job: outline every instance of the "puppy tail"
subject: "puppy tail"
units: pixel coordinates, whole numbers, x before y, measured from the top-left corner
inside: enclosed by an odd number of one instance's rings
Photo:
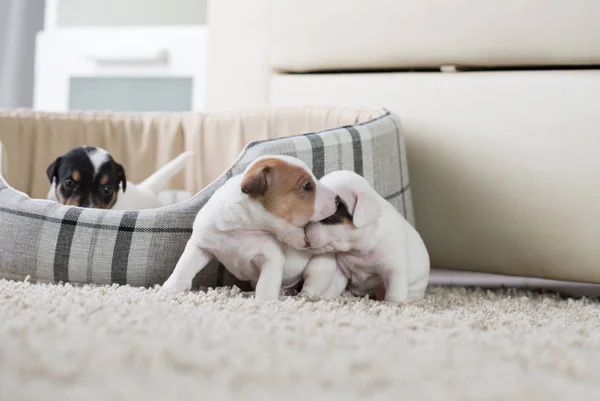
[[[155,192],[157,192],[167,187],[169,180],[173,178],[176,174],[180,172],[189,158],[193,156],[194,152],[192,151],[188,151],[182,153],[178,156],[160,168],[154,173],[136,186]]]

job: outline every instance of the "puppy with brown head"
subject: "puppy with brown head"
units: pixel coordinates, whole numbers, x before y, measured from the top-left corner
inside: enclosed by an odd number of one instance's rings
[[[312,221],[318,221],[335,213],[339,197],[331,190],[319,182],[309,170],[307,166],[298,159],[280,156],[263,158],[252,164],[243,176],[241,187],[242,192],[258,202],[268,213],[267,217],[272,217],[274,226],[284,228],[275,231],[286,233],[281,238],[285,243],[285,238],[290,238],[289,234],[297,237],[290,240],[290,245],[298,249],[309,246],[306,237],[295,228],[305,226]]]
[[[339,198],[335,192],[318,181],[302,160],[286,156],[264,156],[251,163],[243,173],[232,178],[219,188],[200,211],[195,219],[192,235],[175,269],[163,286],[164,289],[180,291],[189,289],[196,274],[215,256],[238,279],[256,282],[256,298],[275,299],[281,289],[296,284],[304,278],[310,287],[312,272],[335,269],[335,259],[328,254],[311,259],[311,255],[303,250],[310,246],[303,229],[308,223],[319,221],[335,213]]]

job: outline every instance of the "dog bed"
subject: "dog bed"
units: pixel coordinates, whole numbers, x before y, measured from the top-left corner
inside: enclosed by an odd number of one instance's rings
[[[29,279],[34,282],[116,284],[148,287],[163,283],[173,270],[191,234],[195,216],[215,191],[229,178],[242,172],[251,161],[260,155],[275,154],[295,156],[306,162],[318,178],[334,170],[352,170],[362,175],[414,225],[414,220],[405,147],[398,118],[386,110],[368,110],[349,108],[318,107],[314,108],[282,108],[211,114],[150,114],[134,115],[75,113],[40,113],[28,111],[0,111],[0,142],[4,143],[0,187],[0,278],[19,280]],[[72,147],[85,144],[105,147],[117,161],[123,161],[129,180],[136,182],[182,150],[196,151],[194,163],[176,179],[175,186],[196,193],[191,199],[158,209],[134,211],[116,211],[63,206],[43,199],[49,186],[43,172],[49,162]],[[194,287],[211,287],[234,284],[243,287],[218,262],[214,261],[194,279]],[[140,171],[141,160],[152,160],[152,168]]]

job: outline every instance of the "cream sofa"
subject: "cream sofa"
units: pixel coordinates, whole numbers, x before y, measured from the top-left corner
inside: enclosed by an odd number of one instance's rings
[[[210,111],[273,105],[327,104],[384,106],[399,115],[406,135],[417,226],[430,251],[433,267],[596,283],[600,282],[600,66],[600,10],[600,2],[593,0],[514,0],[496,1],[454,0],[371,0],[217,0],[210,2],[207,106]]]

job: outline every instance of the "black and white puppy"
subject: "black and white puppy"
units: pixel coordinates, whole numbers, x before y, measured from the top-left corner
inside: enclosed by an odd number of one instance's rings
[[[118,199],[119,189],[125,192],[127,187],[126,175],[123,166],[115,161],[107,151],[101,148],[93,147],[77,147],[62,155],[49,165],[46,172],[51,185],[47,198],[65,205],[107,209],[112,209]]]
[[[168,181],[184,167],[184,163],[192,156],[193,152],[185,152],[167,163],[138,185],[127,181],[125,171],[122,165],[116,162],[105,149],[87,146],[74,148],[65,154],[57,158],[47,169],[47,175],[51,185],[47,198],[65,205],[95,208],[123,210],[137,210],[161,207],[168,205],[159,195],[159,191],[167,187]]]

